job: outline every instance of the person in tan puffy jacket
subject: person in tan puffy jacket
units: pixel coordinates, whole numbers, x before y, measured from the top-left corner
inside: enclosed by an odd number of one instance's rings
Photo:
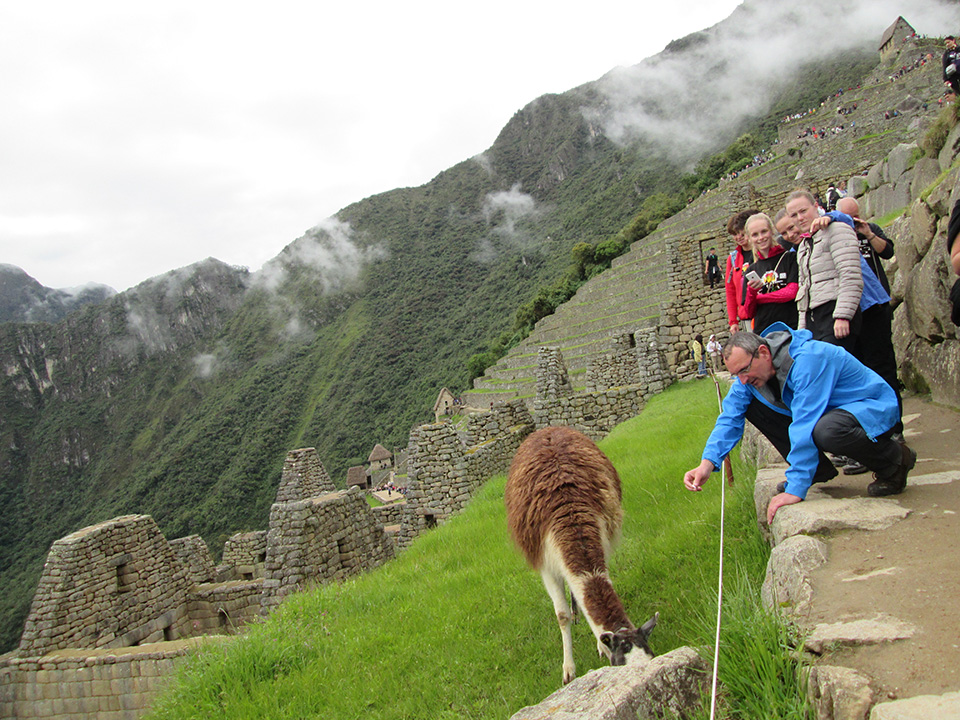
[[[852,352],[861,324],[859,304],[863,286],[860,261],[859,243],[854,230],[844,223],[831,223],[830,218],[821,216],[813,195],[806,190],[796,190],[787,197],[786,213],[803,237],[797,247],[799,275],[799,288],[796,299],[799,312],[799,327],[809,329],[815,339],[838,345]]]

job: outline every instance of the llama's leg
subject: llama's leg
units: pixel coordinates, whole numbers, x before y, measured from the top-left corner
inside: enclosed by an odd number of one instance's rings
[[[557,620],[561,631],[563,650],[563,683],[567,684],[575,678],[576,672],[572,649],[572,641],[571,624],[573,617],[566,595],[566,591],[563,578],[545,570],[541,573],[544,585],[553,603]]]
[[[579,619],[579,610],[576,598],[571,589],[570,596],[570,602],[572,621],[575,625]]]

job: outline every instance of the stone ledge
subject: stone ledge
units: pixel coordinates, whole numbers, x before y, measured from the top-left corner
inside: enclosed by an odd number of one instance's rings
[[[911,638],[919,631],[915,626],[888,615],[878,614],[875,618],[816,625],[805,640],[805,648],[817,654],[822,654],[828,645],[852,646],[871,645]]]
[[[625,667],[608,667],[595,670],[580,677],[551,695],[537,705],[525,707],[512,716],[511,720],[644,720],[685,713],[700,703],[701,685],[708,684],[708,665],[693,648],[683,647],[655,658],[643,668]]]
[[[960,692],[951,692],[940,696],[928,695],[878,704],[873,709],[870,716],[870,720],[932,720],[960,720]]]

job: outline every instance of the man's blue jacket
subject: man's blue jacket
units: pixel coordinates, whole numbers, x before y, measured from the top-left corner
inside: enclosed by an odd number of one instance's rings
[[[777,377],[781,388],[782,401],[777,401],[769,384],[759,389],[735,379],[722,405],[722,411],[708,440],[702,456],[717,468],[742,437],[747,408],[754,399],[789,418],[789,434],[791,449],[786,459],[788,463],[786,492],[804,499],[818,464],[818,449],[813,440],[813,427],[828,410],[843,409],[854,415],[871,440],[892,428],[900,416],[895,392],[879,375],[862,364],[843,348],[813,339],[808,330],[793,330],[778,321],[761,333],[769,342]]]

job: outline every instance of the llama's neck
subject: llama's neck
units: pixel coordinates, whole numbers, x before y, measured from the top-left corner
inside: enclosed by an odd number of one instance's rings
[[[621,628],[627,628],[632,629],[634,627],[627,615],[623,605],[606,574],[593,574],[578,577],[575,583],[577,599],[587,618],[595,635],[605,631],[615,632]]]

